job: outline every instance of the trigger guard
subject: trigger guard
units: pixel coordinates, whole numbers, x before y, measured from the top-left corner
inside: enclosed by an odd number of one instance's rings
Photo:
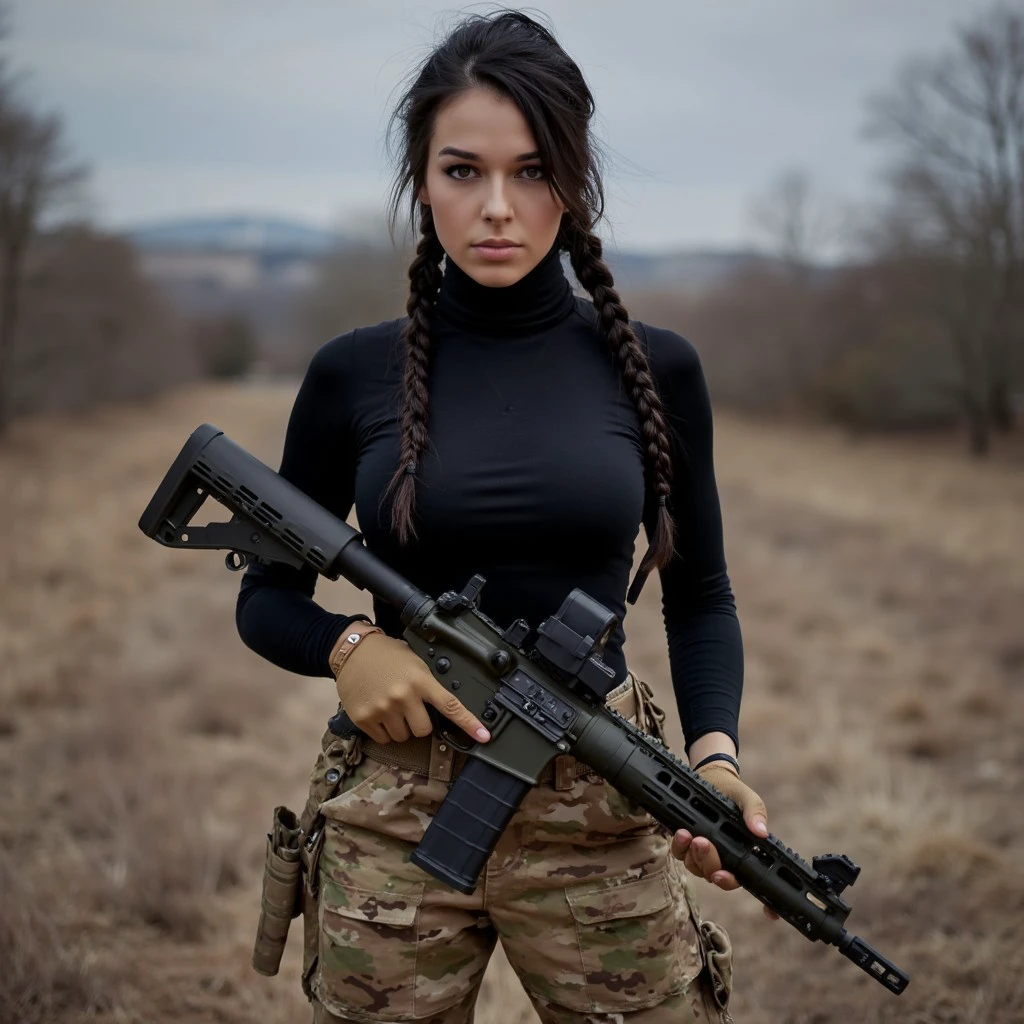
[[[443,739],[455,749],[463,753],[468,753],[475,745],[476,741],[472,740],[464,731],[449,723],[448,726],[440,730],[440,734]]]
[[[455,749],[463,753],[468,753],[476,743],[465,732],[456,726],[433,705],[427,705],[427,712],[435,731],[441,738]]]

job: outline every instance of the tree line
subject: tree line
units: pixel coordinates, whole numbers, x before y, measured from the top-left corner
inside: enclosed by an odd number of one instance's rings
[[[749,273],[700,298],[645,296],[666,318],[700,335],[724,399],[746,407],[769,411],[798,407],[858,428],[914,427],[958,419],[965,423],[971,452],[987,453],[994,434],[1012,431],[1024,401],[1024,13],[999,5],[957,30],[953,44],[946,52],[908,59],[891,85],[868,100],[865,130],[888,154],[884,196],[875,208],[843,211],[823,201],[807,175],[793,170],[782,175],[754,204],[754,217],[779,259],[777,268]],[[814,256],[841,235],[855,257],[827,271]]]
[[[77,412],[110,401],[143,399],[202,376],[231,375],[251,359],[252,339],[244,323],[233,317],[210,317],[187,322],[142,274],[135,251],[125,239],[94,229],[82,215],[89,169],[70,154],[60,116],[38,109],[6,54],[0,50],[0,435],[15,417],[48,412]],[[0,46],[9,39],[9,7],[0,0]]]
[[[825,202],[808,175],[796,170],[782,174],[753,204],[753,218],[776,258],[699,294],[681,288],[625,296],[633,314],[678,330],[699,346],[717,401],[761,413],[801,411],[861,429],[896,429],[962,422],[973,453],[985,454],[995,435],[1015,429],[1024,401],[1024,11],[1000,4],[958,28],[945,52],[909,58],[889,85],[866,102],[865,132],[889,158],[877,203],[854,210]],[[186,324],[142,277],[129,244],[79,223],[40,234],[43,217],[73,200],[87,173],[65,150],[59,119],[31,108],[7,62],[0,57],[0,433],[13,415],[149,394],[200,376],[244,373],[256,354],[251,331],[236,317]],[[274,360],[282,369],[301,372],[316,344],[351,327],[403,313],[409,247],[368,244],[329,255],[297,312],[294,347]],[[840,261],[822,258],[838,242],[844,255]]]
[[[1012,431],[1024,404],[1024,12],[1001,4],[958,28],[945,52],[907,59],[891,84],[867,99],[864,131],[889,157],[880,197],[874,206],[855,209],[825,200],[806,172],[787,170],[752,203],[753,219],[775,258],[696,294],[679,287],[624,295],[632,314],[688,335],[699,347],[717,402],[760,413],[800,412],[823,417],[857,430],[918,428],[962,422],[973,454],[988,452],[994,434]],[[401,313],[408,257],[383,246],[356,253],[340,252],[323,264],[320,283],[305,304],[307,335],[311,344],[351,327]],[[845,255],[841,262],[821,258],[839,242]]]

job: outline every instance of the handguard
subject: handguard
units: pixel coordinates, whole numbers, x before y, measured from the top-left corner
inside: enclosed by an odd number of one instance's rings
[[[519,619],[504,630],[478,609],[484,578],[475,575],[461,592],[447,592],[434,600],[366,550],[358,533],[207,423],[189,437],[140,519],[142,532],[166,546],[227,549],[226,566],[238,572],[253,559],[312,567],[331,580],[341,576],[397,609],[405,629],[403,636],[441,684],[489,727],[491,741],[475,744],[445,721],[435,726],[470,756],[411,857],[421,868],[462,892],[472,892],[483,866],[519,804],[554,756],[571,753],[673,832],[681,827],[714,843],[724,866],[746,890],[811,940],[828,942],[893,993],[904,992],[910,977],[842,927],[851,910],[840,895],[860,871],[844,854],[819,856],[809,865],[774,836],[758,837],[747,829],[738,807],[657,742],[603,704],[616,678],[600,656],[618,618],[580,589],[570,593],[557,613],[541,623],[529,647],[530,625]],[[231,522],[193,528],[189,522],[209,495],[232,512]],[[329,722],[332,731],[347,736],[356,728],[342,712]]]

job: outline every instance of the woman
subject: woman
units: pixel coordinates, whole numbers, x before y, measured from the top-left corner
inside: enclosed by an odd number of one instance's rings
[[[578,586],[624,619],[634,541],[642,522],[651,541],[629,600],[651,569],[660,569],[672,676],[692,767],[740,804],[750,829],[767,835],[765,805],[737,776],[737,724],[742,676],[741,639],[722,548],[721,518],[713,471],[710,404],[696,351],[673,332],[628,321],[592,228],[603,212],[603,190],[589,125],[595,105],[580,71],[547,30],[519,12],[464,19],[424,62],[393,115],[402,153],[391,204],[392,226],[405,195],[421,237],[411,266],[408,317],[352,331],[325,344],[312,359],[289,420],[280,473],[342,519],[355,506],[367,546],[427,594],[461,588],[475,572],[487,577],[480,610],[503,626],[521,617],[535,628]],[[544,1022],[727,1020],[731,952],[723,930],[699,919],[679,864],[727,890],[737,885],[707,840],[673,836],[570,756],[558,758],[512,820],[472,897],[457,893],[407,861],[462,762],[430,726],[428,704],[482,743],[490,737],[482,723],[445,691],[406,644],[395,611],[375,601],[375,618],[330,615],[313,602],[316,573],[254,564],[243,579],[238,608],[239,634],[256,653],[293,672],[335,676],[340,702],[369,739],[360,744],[326,734],[306,809],[306,986],[317,1021],[471,1021],[479,984],[497,936]],[[654,733],[661,714],[624,662],[620,624],[603,652],[618,681],[607,702]],[[563,250],[592,302],[575,297],[561,267]]]

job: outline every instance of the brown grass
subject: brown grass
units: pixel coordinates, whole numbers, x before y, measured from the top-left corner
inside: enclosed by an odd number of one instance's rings
[[[10,855],[0,849],[0,890],[3,894],[3,912],[0,916],[0,961],[3,965],[3,977],[0,983],[0,1020],[29,1024],[47,1024],[72,1011],[99,1012],[110,1010],[110,1000],[105,996],[102,981],[90,969],[89,956],[80,944],[80,936],[69,937],[60,934],[56,925],[47,913],[46,898],[37,894],[25,880]]]
[[[0,447],[0,481],[10,514],[0,554],[0,768],[0,1021],[287,1022],[309,1019],[297,982],[298,940],[291,942],[278,979],[259,978],[247,965],[258,908],[263,836],[275,803],[299,805],[334,691],[328,681],[285,674],[243,648],[234,629],[235,578],[226,575],[221,556],[169,551],[144,538],[135,525],[158,480],[193,427],[211,420],[263,460],[275,466],[294,387],[202,387],[143,406],[101,409],[80,418],[20,422]],[[744,629],[747,664],[742,730],[744,773],[766,799],[773,829],[806,857],[835,848],[861,864],[849,926],[914,976],[906,995],[894,999],[832,951],[762,918],[755,900],[697,885],[706,912],[727,926],[737,949],[735,1017],[742,1024],[1024,1021],[1024,827],[1019,819],[1024,729],[1024,472],[1013,464],[970,465],[957,449],[919,440],[849,442],[839,434],[718,417],[717,455],[730,565]],[[657,580],[652,580],[628,622],[630,663],[671,704]],[[483,1024],[525,1024],[535,1017],[499,949],[485,979],[476,1019]],[[367,595],[322,581],[316,599],[332,610],[369,608]],[[675,746],[681,733],[670,709]]]

